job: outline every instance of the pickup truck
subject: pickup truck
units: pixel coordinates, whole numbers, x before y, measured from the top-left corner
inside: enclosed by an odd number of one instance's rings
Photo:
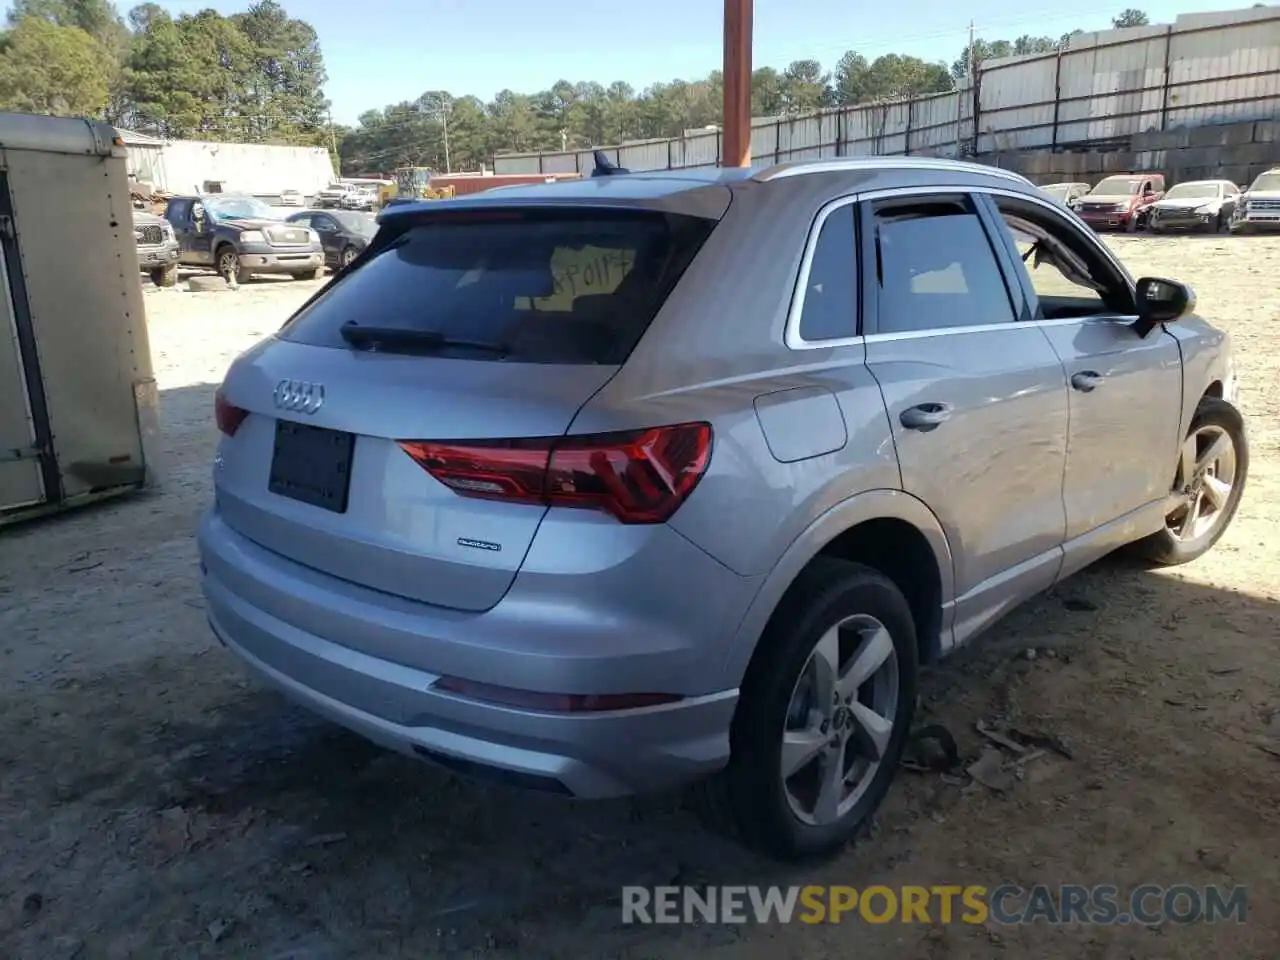
[[[140,271],[148,274],[154,285],[170,288],[176,284],[180,252],[179,244],[172,226],[164,219],[143,211],[135,210],[133,215],[134,233]]]
[[[314,207],[321,209],[337,209],[343,207],[343,203],[349,196],[358,192],[358,188],[354,185],[340,182],[335,182],[318,192],[314,201]]]
[[[1234,234],[1280,230],[1280,166],[1261,173],[1239,197],[1229,224],[1230,231]]]
[[[298,279],[320,279],[324,274],[324,252],[318,233],[306,227],[282,222],[270,206],[252,197],[219,194],[213,195],[173,197],[167,204],[165,219],[173,226],[179,246],[179,262],[184,265],[214,270],[230,282],[245,282],[254,274],[286,274]]]

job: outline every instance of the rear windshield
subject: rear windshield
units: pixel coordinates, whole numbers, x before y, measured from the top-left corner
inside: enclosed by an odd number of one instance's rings
[[[426,352],[434,356],[564,364],[619,364],[625,360],[714,225],[714,221],[645,211],[487,211],[446,216],[429,214],[306,306],[279,332],[282,339],[311,345],[352,349],[341,328],[352,321],[364,328],[422,333],[423,344],[414,346],[407,338],[389,338],[379,351]]]

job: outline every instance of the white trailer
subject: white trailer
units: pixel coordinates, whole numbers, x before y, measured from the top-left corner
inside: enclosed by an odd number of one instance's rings
[[[124,144],[113,127],[89,120],[0,113],[0,520],[0,525],[139,489],[154,480],[154,449],[158,436],[158,396],[152,368],[136,249]]]

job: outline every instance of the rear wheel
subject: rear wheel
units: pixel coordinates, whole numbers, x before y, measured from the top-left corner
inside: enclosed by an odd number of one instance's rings
[[[1243,420],[1238,410],[1225,400],[1207,397],[1199,405],[1181,450],[1163,529],[1133,545],[1135,550],[1149,560],[1164,565],[1182,564],[1198,558],[1210,550],[1227,529],[1239,505],[1248,472],[1249,454]]]
[[[228,283],[244,283],[248,281],[251,275],[249,271],[241,266],[239,256],[235,249],[230,244],[220,247],[216,257],[217,271]]]
[[[744,680],[731,735],[731,759],[726,770],[695,788],[698,808],[710,827],[733,834],[752,846],[778,858],[791,859],[832,851],[852,839],[881,804],[893,777],[914,712],[918,664],[916,636],[910,608],[898,588],[880,573],[862,565],[819,557],[802,573],[771,620]]]

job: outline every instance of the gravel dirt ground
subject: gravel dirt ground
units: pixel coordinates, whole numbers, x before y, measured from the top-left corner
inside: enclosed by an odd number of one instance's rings
[[[1155,572],[1108,560],[1030,604],[924,679],[924,718],[953,730],[966,761],[983,752],[976,721],[1051,731],[1069,742],[1072,759],[1050,754],[1028,762],[1003,793],[956,778],[903,771],[870,836],[823,866],[779,868],[702,832],[677,795],[579,805],[478,786],[373,747],[258,688],[212,638],[204,620],[191,532],[209,496],[213,389],[232,356],[275,328],[315,283],[258,281],[221,295],[147,290],[152,346],[162,394],[166,484],[151,494],[0,533],[0,956],[36,960],[78,957],[514,957],[739,958],[914,957],[932,960],[1275,957],[1280,921],[1271,893],[1280,888],[1280,664],[1280,332],[1280,238],[1137,238],[1111,240],[1134,271],[1183,278],[1197,287],[1201,312],[1233,333],[1253,443],[1250,485],[1233,528],[1210,555],[1180,570]],[[619,886],[685,883],[985,884],[1246,884],[1252,897],[1245,924],[1027,927],[910,924],[621,926]]]

